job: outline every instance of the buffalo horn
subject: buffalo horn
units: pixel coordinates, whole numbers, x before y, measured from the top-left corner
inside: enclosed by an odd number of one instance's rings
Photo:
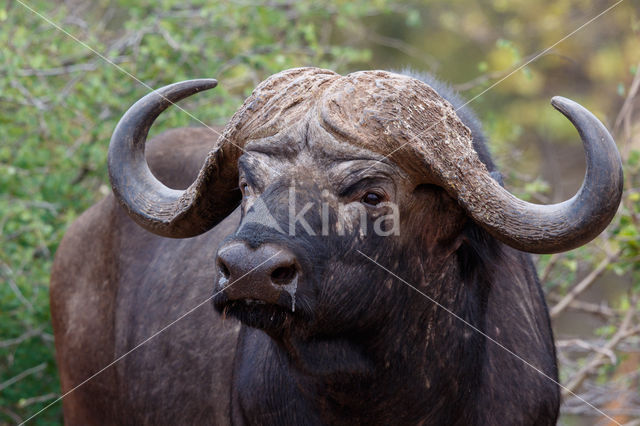
[[[571,199],[557,204],[547,205],[532,204],[516,198],[502,187],[487,173],[469,173],[460,188],[449,188],[457,193],[458,200],[478,223],[499,240],[519,250],[536,253],[551,253],[565,251],[581,246],[596,237],[609,223],[617,211],[622,196],[623,178],[621,159],[613,139],[602,123],[589,111],[574,101],[557,96],[552,99],[552,105],[570,120],[577,129],[582,140],[586,154],[586,173],[581,188]]]
[[[216,147],[208,156],[196,180],[185,190],[175,190],[164,185],[151,173],[145,158],[145,144],[148,132],[155,119],[170,105],[197,92],[215,87],[218,82],[213,79],[198,79],[171,84],[148,94],[133,105],[123,116],[115,129],[110,143],[108,161],[109,174],[114,194],[121,204],[138,224],[153,233],[168,237],[183,238],[195,236],[207,231],[230,213],[238,204],[240,197],[237,187],[237,170],[233,161],[223,161],[221,137]]]

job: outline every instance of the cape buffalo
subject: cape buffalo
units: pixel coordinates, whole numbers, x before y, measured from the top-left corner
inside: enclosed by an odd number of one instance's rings
[[[246,424],[313,425],[317,424],[526,425],[554,424],[558,416],[559,394],[553,337],[544,298],[529,254],[564,251],[584,244],[603,231],[618,207],[622,189],[622,166],[614,143],[604,126],[583,107],[565,98],[554,98],[552,104],[576,126],[584,144],[588,166],[582,187],[572,199],[556,205],[534,205],[518,199],[502,188],[476,118],[460,99],[434,81],[383,71],[356,72],[345,76],[315,67],[281,71],[260,84],[231,119],[218,139],[210,129],[186,128],[164,132],[145,148],[147,132],[158,115],[172,103],[217,84],[214,80],[191,80],[167,86],[140,99],[122,118],[110,140],[109,169],[113,192],[79,218],[68,231],[58,251],[51,279],[51,307],[63,393],[73,390],[63,400],[66,424]]]

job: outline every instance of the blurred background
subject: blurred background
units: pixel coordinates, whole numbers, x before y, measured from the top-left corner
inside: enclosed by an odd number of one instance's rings
[[[640,120],[638,110],[640,82],[640,0],[606,1],[562,0],[454,0],[414,1],[360,0],[324,2],[307,0],[285,1],[104,1],[0,0],[0,424],[20,423],[57,398],[60,393],[55,361],[48,303],[48,275],[57,246],[67,227],[80,213],[110,191],[106,169],[107,142],[121,114],[149,90],[126,73],[155,88],[180,80],[202,77],[218,78],[220,87],[182,103],[183,107],[208,125],[224,124],[257,84],[271,74],[291,67],[320,66],[342,73],[365,69],[410,69],[431,72],[456,88],[480,117],[508,188],[521,197],[539,203],[560,202],[576,193],[584,173],[584,155],[578,135],[569,122],[548,104],[554,94],[569,97],[591,110],[610,129],[619,146],[625,167],[625,190],[620,211],[606,232],[587,246],[568,253],[535,257],[552,316],[565,395],[560,425],[613,424],[567,391],[575,392],[622,424],[640,424]],[[151,134],[173,127],[200,124],[175,108],[161,115]],[[42,425],[62,423],[61,404],[57,403],[29,423]]]

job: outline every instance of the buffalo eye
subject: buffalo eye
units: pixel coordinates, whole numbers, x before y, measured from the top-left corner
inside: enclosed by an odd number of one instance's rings
[[[372,206],[376,206],[377,205],[383,201],[383,196],[377,193],[373,192],[368,192],[364,194],[365,195],[361,198],[361,202],[364,204]]]

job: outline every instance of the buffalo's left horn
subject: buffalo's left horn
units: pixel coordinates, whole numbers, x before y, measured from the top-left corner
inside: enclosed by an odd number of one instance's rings
[[[456,194],[459,201],[477,222],[502,242],[520,250],[536,253],[550,253],[568,250],[581,246],[596,237],[610,222],[617,210],[622,196],[623,178],[621,159],[615,144],[607,129],[593,114],[577,103],[562,97],[554,97],[551,104],[572,122],[580,134],[586,153],[586,172],[583,184],[575,196],[564,202],[551,205],[539,205],[526,202],[515,197],[503,188],[486,172],[467,171],[466,176],[450,185],[448,190]]]
[[[145,157],[145,144],[149,129],[159,114],[172,104],[197,92],[215,87],[218,81],[212,79],[198,79],[171,84],[148,94],[133,105],[122,117],[113,134],[109,148],[108,163],[109,174],[114,194],[121,204],[138,224],[151,232],[164,236],[176,238],[183,238],[195,236],[207,231],[230,213],[237,205],[240,199],[237,189],[237,171],[234,161],[223,161],[222,138],[218,140],[218,145],[208,156],[196,180],[184,191],[169,188],[155,178],[148,167]]]

